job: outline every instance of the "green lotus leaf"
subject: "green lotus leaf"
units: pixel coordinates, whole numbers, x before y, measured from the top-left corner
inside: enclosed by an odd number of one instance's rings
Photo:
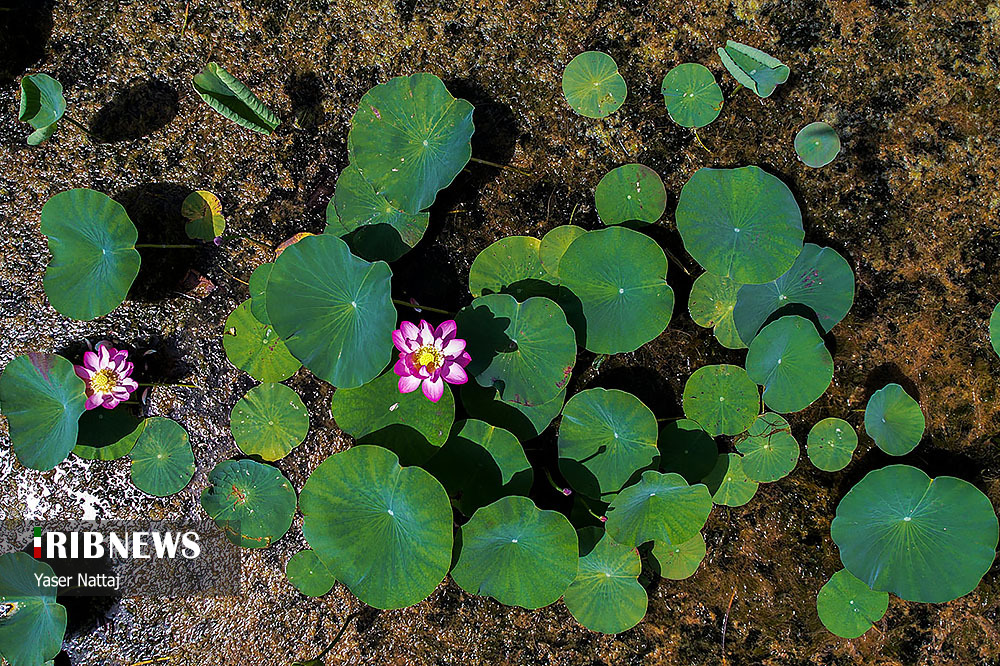
[[[290,482],[278,469],[270,465],[246,459],[221,461],[207,476],[211,485],[204,490],[201,496],[201,506],[233,543],[248,548],[262,548],[270,546],[288,531],[296,508],[295,492]]]
[[[682,580],[694,575],[707,553],[706,543],[702,534],[700,532],[692,538],[680,544],[670,545],[660,542],[654,542],[652,553],[659,567],[659,575],[665,578],[673,580]]]
[[[154,496],[163,497],[177,493],[186,487],[193,477],[195,470],[195,460],[189,440],[188,434],[182,426],[169,418],[153,417],[145,420],[145,425],[129,455],[131,462],[130,474],[132,482],[139,490]]]
[[[583,228],[573,225],[562,225],[554,228],[545,234],[541,240],[538,251],[539,258],[547,274],[556,280],[559,276],[559,264],[566,250],[573,241],[587,231]]]
[[[67,457],[76,444],[78,435],[78,420],[85,410],[85,383],[75,373],[72,363],[62,357],[50,354],[29,353],[18,357],[11,361],[0,375],[0,409],[7,419],[12,449],[21,464],[28,468],[44,471],[52,469]]]
[[[759,284],[774,280],[790,269],[802,249],[804,234],[800,210],[791,191],[781,180],[754,165],[731,169],[700,168],[683,186],[676,209],[677,227],[687,251],[707,271],[742,284]]]
[[[666,283],[667,261],[663,250],[648,236],[624,227],[618,226],[586,233],[572,242],[559,263],[560,281],[580,299],[586,321],[586,349],[600,354],[613,354],[631,352],[659,336],[670,322],[674,304],[673,289]]]
[[[563,475],[575,490],[590,497],[607,499],[619,491],[638,472],[654,465],[659,455],[657,447],[657,421],[652,411],[632,394],[623,391],[594,388],[582,391],[572,396],[565,405],[559,429],[558,442],[559,467]]]
[[[743,471],[748,478],[759,483],[774,482],[790,474],[797,464],[800,453],[799,446],[791,432],[789,424],[781,415],[769,412],[758,416],[745,434],[737,436],[735,442],[736,450],[743,454],[742,463]]]
[[[837,132],[828,124],[824,122],[813,122],[800,129],[794,139],[794,148],[800,159],[809,167],[818,168],[825,166],[833,161],[841,150],[841,143]]]
[[[749,428],[760,411],[760,395],[757,387],[744,370],[738,366],[724,364],[704,366],[695,371],[686,382],[683,393],[682,402],[685,416],[700,425],[711,436],[739,434]]]
[[[989,334],[991,345],[995,353],[1000,357],[1000,304],[999,302],[992,312],[989,323]]]
[[[660,176],[653,170],[641,164],[626,164],[611,171],[602,178],[595,191],[595,203],[598,214],[602,222],[607,225],[615,225],[631,221],[654,223],[662,217],[666,204],[666,191]]]
[[[426,399],[420,391],[401,393],[398,388],[398,376],[390,370],[359,388],[339,389],[334,393],[331,404],[331,412],[339,428],[363,444],[376,444],[395,452],[404,465],[423,463],[436,453],[447,440],[455,419],[455,400],[452,391],[446,387],[441,399],[435,403]]]
[[[878,447],[890,455],[899,456],[909,453],[920,443],[925,429],[925,418],[918,402],[908,395],[899,384],[891,383],[873,394],[866,405],[864,419],[865,431],[875,442]]]
[[[471,139],[473,132],[473,105],[466,100],[453,97],[438,77],[428,73],[419,73],[406,77],[396,77],[369,90],[362,98],[357,111],[352,118],[349,139],[350,160],[379,195],[387,200],[395,208],[414,215],[432,205],[438,192],[448,186],[471,159]]]
[[[799,316],[789,315],[780,318],[765,326],[750,344],[746,362],[747,373],[752,380],[763,387],[763,398],[765,405],[777,412],[786,413],[800,411],[822,396],[831,383],[833,375],[833,362],[830,353],[811,322]]]
[[[192,81],[194,88],[200,97],[214,110],[229,120],[249,129],[269,135],[279,126],[280,120],[245,84],[215,62],[210,62]]]
[[[658,541],[668,544],[682,543],[694,537],[704,526],[712,507],[712,499],[706,486],[702,484],[689,485],[678,473],[663,474],[650,470],[644,472],[639,482],[622,490],[611,502],[607,514],[606,529],[616,542],[631,546],[637,546],[650,541]]]
[[[346,243],[335,236],[324,234],[304,238],[286,249],[276,260],[266,287],[266,308],[272,325],[291,353],[318,377],[340,388],[351,388],[363,385],[378,375],[390,361],[392,353],[391,334],[395,327],[397,314],[390,297],[391,269],[383,262],[369,263],[352,255]]]
[[[953,477],[943,476],[932,479],[919,469],[904,465],[892,465],[869,473],[845,495],[838,506],[830,534],[838,547],[844,567],[871,589],[889,592],[911,602],[943,603],[965,595],[973,590],[992,565],[998,541],[998,520],[989,499],[973,485]]]
[[[824,332],[828,332],[846,316],[854,302],[855,280],[853,272],[847,261],[833,249],[807,243],[790,269],[774,281],[757,285],[743,285],[739,289],[732,315],[739,336],[745,344],[749,344],[773,313],[790,304],[802,304],[813,310]]]
[[[181,214],[187,221],[185,225],[185,233],[192,239],[210,241],[224,233],[226,225],[225,219],[222,214],[222,204],[218,197],[209,191],[194,191],[182,201]]]
[[[461,529],[462,543],[459,557],[452,571],[452,578],[465,591],[476,595],[492,597],[503,604],[530,609],[540,608],[556,602],[573,582],[578,570],[578,540],[572,524],[559,512],[538,509],[529,498],[510,495],[479,509]]]
[[[402,608],[419,602],[431,594],[448,572],[453,547],[452,510],[446,491],[434,477],[418,467],[401,467],[394,453],[380,447],[363,445],[329,456],[310,476],[301,493],[301,511],[304,517],[303,531],[307,541],[335,578],[347,585],[362,602],[380,609]]]
[[[461,401],[467,413],[472,417],[510,431],[521,441],[529,440],[541,434],[561,412],[566,399],[565,387],[553,398],[546,402],[531,407],[520,404],[501,400],[496,389],[482,387],[476,382],[468,382],[460,387]]]
[[[230,428],[237,446],[246,454],[258,456],[266,461],[275,461],[286,456],[305,439],[310,425],[308,411],[297,393],[286,385],[275,383],[265,383],[250,389],[244,397],[237,402],[231,413]]]
[[[743,505],[750,501],[756,492],[759,484],[747,477],[743,469],[742,456],[736,453],[720,454],[714,468],[704,480],[712,494],[712,500],[714,504],[736,507]]]
[[[821,622],[829,631],[838,636],[851,639],[860,637],[882,618],[887,610],[890,596],[885,592],[874,591],[844,568],[834,574],[828,582],[823,585],[817,596],[817,609]]]
[[[580,557],[576,578],[565,592],[564,603],[575,619],[587,629],[607,634],[615,634],[628,630],[640,622],[645,615],[648,602],[646,591],[638,581],[641,570],[640,556],[635,548],[616,543],[606,532],[589,553]]]
[[[380,195],[353,164],[349,164],[341,173],[337,180],[335,193],[326,210],[326,228],[324,232],[343,238],[356,255],[368,261],[377,260],[394,261],[411,249],[421,240],[429,225],[429,212],[410,214],[396,208],[384,196]]]
[[[247,300],[238,306],[226,320],[223,338],[223,345],[228,359],[236,367],[246,372],[259,381],[270,382],[282,381],[294,375],[302,365],[290,352],[271,326],[263,324],[254,317],[252,310],[252,300]]]
[[[790,71],[788,67],[775,58],[757,49],[728,39],[725,47],[718,48],[718,53],[725,67],[739,83],[755,92],[760,98],[766,98],[772,94],[776,86],[787,81]]]
[[[330,592],[336,582],[335,578],[313,550],[307,549],[294,554],[289,560],[285,570],[286,576],[293,586],[305,596],[314,597],[320,597]]]
[[[25,75],[20,81],[21,95],[18,120],[28,123],[35,130],[27,139],[28,145],[38,145],[51,137],[57,127],[57,123],[63,116],[66,106],[61,83],[55,79],[45,74]]]
[[[733,315],[741,285],[730,279],[706,272],[696,278],[691,288],[688,305],[689,312],[694,322],[701,327],[713,328],[713,333],[720,344],[729,349],[738,349],[746,347],[738,334]]]
[[[85,411],[78,421],[78,436],[72,452],[83,459],[108,461],[119,459],[129,454],[146,425],[146,421],[128,409],[120,406],[114,409],[95,409]]]
[[[661,89],[669,115],[674,122],[686,128],[700,128],[712,123],[720,114],[724,101],[722,91],[711,71],[706,67],[697,63],[683,63],[671,69],[663,79]]]
[[[60,652],[67,624],[67,609],[56,601],[57,588],[41,585],[37,576],[54,577],[56,572],[47,563],[36,560],[23,552],[0,554],[0,623],[0,655],[12,666],[41,666]]]
[[[551,400],[564,389],[571,375],[576,358],[575,336],[563,312],[555,302],[543,297],[530,297],[521,304],[509,294],[491,294],[477,298],[457,314],[458,329],[466,332],[467,350],[472,359],[466,370],[482,387],[495,387],[504,401],[526,406],[538,406]]]
[[[270,262],[261,265],[256,268],[250,276],[248,285],[250,296],[250,309],[253,316],[259,323],[269,325],[270,323],[266,310],[266,289],[270,274],[274,264]]]
[[[849,464],[858,445],[858,436],[851,424],[839,418],[830,417],[817,422],[811,429],[807,437],[807,453],[812,463],[819,469],[830,472],[839,471]]]
[[[567,66],[562,76],[562,88],[565,99],[578,114],[590,118],[603,118],[612,114],[622,106],[627,95],[627,86],[625,80],[619,73],[617,64],[610,55],[597,51],[588,51],[575,56]]]
[[[518,439],[508,431],[474,419],[457,422],[446,443],[425,466],[444,486],[461,512],[468,516],[473,515],[476,510],[493,502],[502,497],[512,495],[528,495],[533,481],[533,470]]]
[[[135,248],[138,232],[121,205],[102,193],[82,188],[65,191],[52,196],[42,207],[40,229],[47,238],[52,258],[45,271],[44,288],[52,306],[63,315],[78,320],[91,320],[110,312],[123,302],[139,270],[140,257]]]
[[[470,268],[469,287],[473,297],[494,293],[515,293],[518,285],[532,281],[548,282],[550,279],[541,262],[539,253],[540,245],[539,239],[526,236],[509,236],[496,241],[477,255]]]
[[[710,473],[716,464],[718,456],[718,447],[713,437],[696,422],[689,419],[678,419],[665,425],[659,434],[658,443],[660,454],[660,470],[664,472],[675,472],[682,476],[691,484],[698,483]]]

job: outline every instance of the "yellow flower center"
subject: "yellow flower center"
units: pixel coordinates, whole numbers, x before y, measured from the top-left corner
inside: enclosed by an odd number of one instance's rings
[[[109,393],[119,384],[119,377],[117,373],[109,368],[105,368],[95,373],[90,381],[91,388],[96,393]]]
[[[420,347],[412,353],[411,359],[415,367],[425,367],[431,372],[441,367],[444,361],[444,354],[432,345],[425,345]]]

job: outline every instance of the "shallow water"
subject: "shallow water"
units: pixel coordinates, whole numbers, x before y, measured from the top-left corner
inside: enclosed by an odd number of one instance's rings
[[[925,441],[903,461],[972,481],[1000,506],[1000,460],[994,443],[1000,412],[986,322],[1000,294],[995,282],[1000,246],[997,56],[1000,4],[949,0],[916,7],[902,0],[675,2],[375,2],[318,0],[24,1],[0,16],[0,79],[0,366],[29,349],[78,350],[84,337],[155,349],[146,377],[203,387],[155,389],[150,411],[179,420],[191,434],[199,471],[182,494],[158,501],[132,490],[125,463],[71,462],[47,473],[22,470],[5,447],[0,453],[0,515],[84,515],[87,507],[108,517],[199,515],[198,499],[212,465],[237,453],[228,431],[228,412],[254,381],[228,364],[219,338],[226,315],[248,295],[242,281],[267,256],[253,244],[236,242],[220,249],[143,255],[143,267],[128,303],[96,323],[68,322],[48,306],[40,282],[48,254],[38,228],[38,211],[49,196],[69,187],[99,188],[125,204],[144,242],[185,242],[178,205],[193,189],[208,188],[221,197],[230,230],[274,245],[297,231],[319,232],[336,175],[347,162],[346,139],[351,112],[366,89],[395,75],[430,70],[476,106],[473,155],[527,172],[472,165],[432,208],[431,229],[418,248],[393,266],[397,296],[454,310],[471,300],[465,287],[470,262],[481,249],[505,234],[539,235],[559,224],[598,225],[591,191],[606,170],[636,160],[660,172],[671,196],[656,238],[697,274],[675,231],[672,213],[681,184],[699,167],[759,164],[790,184],[803,209],[807,241],[833,246],[851,262],[859,281],[855,307],[829,338],[835,361],[834,385],[817,404],[788,418],[800,443],[816,419],[838,415],[860,426],[860,410],[872,392],[892,380],[918,393],[929,423]],[[826,632],[815,613],[815,593],[840,564],[828,530],[837,502],[854,482],[889,460],[865,436],[853,463],[840,474],[818,472],[804,460],[789,478],[763,487],[747,507],[714,509],[706,531],[709,555],[693,579],[653,583],[648,617],[620,636],[602,636],[579,628],[561,604],[533,612],[509,609],[444,583],[430,599],[411,609],[387,612],[366,609],[341,585],[320,601],[301,598],[284,580],[283,563],[304,545],[299,523],[273,548],[247,553],[248,593],[243,599],[129,599],[77,613],[65,645],[72,664],[123,664],[172,655],[175,664],[284,664],[320,653],[351,611],[363,610],[327,662],[361,664],[991,664],[1000,662],[1000,588],[995,568],[967,598],[936,606],[893,601],[885,618],[862,639],[847,642]],[[669,329],[653,343],[574,377],[573,390],[597,385],[631,390],[663,418],[679,414],[682,384],[693,369],[708,362],[742,362],[742,353],[725,351],[683,311],[692,277],[670,264],[679,305]],[[589,48],[613,54],[630,88],[619,113],[601,122],[575,116],[560,96],[560,72],[573,55]],[[668,118],[658,87],[668,68],[683,61],[703,62],[715,72],[728,98],[719,120],[698,133],[708,152]],[[239,75],[283,120],[277,134],[267,138],[230,125],[199,101],[189,79],[210,59]],[[42,148],[26,148],[27,125],[17,123],[17,79],[25,69],[54,75],[65,85],[70,114],[97,136],[92,140],[67,124]],[[299,489],[321,459],[349,445],[328,413],[332,390],[302,370],[291,382],[309,407],[312,427],[308,440],[278,465]],[[728,38],[762,47],[791,66],[792,77],[766,101],[735,87],[713,52]],[[817,119],[836,126],[845,148],[832,165],[815,171],[798,162],[791,143],[797,129]],[[202,301],[185,296],[177,285],[190,267],[219,286]]]

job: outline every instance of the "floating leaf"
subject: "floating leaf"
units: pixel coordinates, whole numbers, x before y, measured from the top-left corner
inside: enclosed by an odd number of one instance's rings
[[[218,197],[209,191],[194,191],[182,201],[181,214],[187,221],[185,225],[185,233],[192,239],[210,241],[224,233],[226,225],[225,219],[222,214],[222,204]]]
[[[12,666],[40,666],[47,660],[53,659],[61,650],[67,623],[67,609],[56,601],[57,587],[41,585],[41,581],[55,577],[55,572],[47,563],[36,560],[23,552],[0,554],[0,618],[0,654]]]
[[[562,79],[562,88],[565,99],[578,114],[590,118],[603,118],[612,114],[622,106],[627,95],[627,86],[625,80],[619,73],[617,64],[610,55],[597,51],[589,51],[580,54],[573,58],[564,71]]]
[[[695,371],[685,384],[682,401],[685,416],[699,424],[711,436],[739,434],[749,428],[760,410],[760,395],[757,387],[744,370],[738,366],[725,364],[704,366]]]
[[[581,300],[586,324],[586,349],[602,355],[631,352],[659,336],[665,329],[671,319],[674,303],[673,291],[666,281],[667,265],[664,252],[650,237],[627,228],[618,226],[586,233],[572,242],[559,263],[560,280]]]
[[[35,130],[27,139],[28,145],[38,145],[51,137],[57,127],[57,123],[63,116],[66,106],[61,83],[55,79],[45,74],[25,75],[20,81],[21,95],[18,120],[28,123]]]
[[[309,429],[309,415],[299,395],[289,387],[276,383],[265,383],[250,389],[244,397],[237,402],[231,413],[230,428],[237,446],[246,454],[258,456],[266,461],[275,461],[286,456],[305,439]]]
[[[819,469],[830,472],[839,471],[848,465],[858,444],[857,433],[850,423],[839,418],[829,417],[818,422],[811,429],[807,438],[807,453],[812,463]]]
[[[362,602],[380,609],[402,608],[419,602],[431,594],[448,572],[453,544],[452,527],[453,513],[446,491],[434,477],[418,467],[401,467],[396,456],[388,450],[374,446],[356,446],[327,458],[310,476],[301,493],[301,511],[304,517],[303,532],[310,545],[336,579],[344,583]]]
[[[818,168],[825,166],[833,161],[841,150],[841,142],[835,130],[828,124],[824,122],[814,122],[803,127],[796,135],[794,141],[794,148],[800,159],[809,167]]]
[[[696,278],[691,288],[688,306],[690,315],[697,325],[707,328],[714,328],[713,332],[720,344],[729,349],[738,349],[746,347],[737,332],[733,317],[734,310],[741,285],[728,278],[706,272]]]
[[[688,578],[694,574],[706,555],[707,551],[706,544],[703,536],[700,532],[692,538],[680,544],[670,545],[660,542],[654,542],[652,554],[659,566],[659,576],[673,580],[680,580]]]
[[[991,345],[995,353],[1000,357],[1000,304],[999,302],[992,312],[989,324],[989,334]]]
[[[618,492],[637,472],[653,465],[658,457],[656,416],[637,397],[624,391],[593,388],[576,393],[566,403],[559,429],[558,444],[559,468],[574,489],[590,497],[605,498]]]
[[[860,637],[883,617],[888,607],[889,597],[887,593],[874,591],[844,568],[833,575],[829,581],[823,585],[817,596],[817,610],[821,621],[826,628],[837,636],[850,639]]]
[[[743,469],[742,456],[734,453],[720,455],[714,468],[704,480],[712,494],[712,500],[715,504],[736,507],[741,506],[750,501],[756,492],[759,484],[747,477]]]
[[[78,420],[85,409],[85,382],[75,374],[72,363],[57,355],[29,353],[18,357],[11,361],[0,375],[0,406],[8,422],[11,445],[20,463],[28,468],[44,471],[52,469],[67,457],[76,444],[78,433]]]
[[[607,225],[615,225],[631,221],[654,223],[662,216],[666,206],[666,191],[660,176],[653,170],[641,164],[626,164],[611,171],[602,178],[595,191],[595,203],[598,214],[602,222]]]
[[[691,484],[700,482],[713,470],[718,457],[718,448],[714,439],[695,421],[688,419],[678,419],[665,425],[659,434],[658,443],[660,454],[660,469],[664,472],[677,472]]]
[[[908,601],[942,603],[964,596],[973,590],[992,565],[998,541],[998,520],[989,499],[973,485],[953,477],[943,476],[932,479],[919,469],[904,465],[892,465],[869,473],[845,495],[838,506],[830,534],[838,547],[844,567],[872,589],[890,592]]]
[[[250,309],[253,316],[259,323],[269,325],[270,323],[266,310],[266,289],[270,274],[274,264],[269,262],[259,266],[254,270],[249,279],[248,287],[250,295]]]
[[[426,72],[406,77],[396,77],[369,90],[362,98],[357,111],[352,118],[348,142],[351,161],[379,195],[385,198],[396,208],[415,215],[433,203],[438,192],[448,186],[471,159],[471,139],[474,129],[472,116],[474,108],[467,100],[454,98],[438,77]]]
[[[280,120],[245,84],[215,62],[210,62],[192,81],[195,90],[208,105],[224,117],[246,128],[269,135],[279,126]]]
[[[472,594],[492,597],[503,604],[531,609],[541,608],[557,601],[575,579],[578,566],[578,540],[573,527],[563,515],[555,511],[541,510],[527,497],[509,496],[479,509],[461,529],[462,543],[459,556],[452,572],[453,579],[462,589]]]
[[[790,73],[789,68],[780,61],[764,52],[741,43],[727,40],[725,48],[718,48],[718,53],[725,67],[739,83],[755,92],[760,98],[766,98],[772,94],[777,85],[786,82]]]
[[[119,459],[129,454],[147,422],[124,406],[113,409],[95,409],[85,411],[78,421],[78,433],[77,440],[72,452],[83,459],[108,461]]]
[[[609,534],[618,542],[626,545],[637,546],[650,541],[658,541],[668,544],[682,543],[694,537],[704,526],[712,507],[712,500],[708,490],[704,484],[689,485],[678,473],[663,474],[650,470],[644,472],[639,482],[624,489],[612,500],[608,508],[606,527]]]
[[[803,409],[822,396],[831,383],[833,375],[833,359],[811,321],[798,316],[791,315],[780,318],[765,326],[750,344],[746,362],[747,373],[752,380],[763,386],[763,399],[765,404],[774,411],[784,413],[796,412]]]
[[[293,356],[271,326],[263,324],[256,319],[252,313],[252,301],[248,300],[240,304],[226,320],[223,338],[223,345],[228,359],[236,367],[246,372],[259,381],[270,382],[282,381],[292,376],[301,367],[301,363]]]
[[[308,597],[320,597],[328,593],[337,581],[313,550],[307,549],[294,554],[289,560],[286,566],[285,572],[288,579],[297,590]]]
[[[566,250],[573,241],[587,231],[583,228],[573,225],[562,225],[552,229],[544,235],[540,242],[538,252],[541,263],[549,276],[558,279],[559,275],[559,264]]]
[[[210,486],[203,491],[200,504],[232,542],[247,548],[261,548],[269,546],[283,536],[289,528],[296,508],[295,492],[287,478],[273,466],[245,459],[221,461],[208,475]]]
[[[566,398],[565,387],[549,401],[529,407],[518,403],[506,402],[500,399],[496,389],[482,387],[476,382],[470,382],[461,386],[460,393],[463,405],[470,416],[510,431],[522,442],[540,435],[561,412]]]
[[[541,281],[546,282],[550,279],[541,262],[539,253],[540,241],[536,238],[525,236],[509,236],[496,241],[478,254],[470,267],[469,287],[473,297],[494,293],[513,293],[517,298],[517,287],[526,283]]]
[[[580,557],[576,578],[565,592],[564,603],[575,619],[587,629],[607,634],[616,634],[634,627],[645,615],[648,601],[646,591],[638,581],[638,577],[641,572],[641,559],[635,548],[617,543],[605,533],[590,552]]]
[[[720,114],[724,101],[722,91],[711,71],[706,67],[697,63],[683,63],[671,69],[663,79],[661,89],[669,115],[674,122],[686,128],[700,128],[712,123]]]
[[[774,482],[790,474],[797,464],[800,453],[799,446],[791,432],[789,424],[781,415],[769,412],[758,416],[745,434],[737,436],[735,443],[736,449],[743,455],[742,462],[743,471],[748,478],[757,482]]]
[[[131,467],[130,473],[132,482],[139,490],[154,496],[163,497],[177,493],[187,486],[195,473],[195,461],[187,433],[181,425],[170,419],[162,417],[151,417],[144,422],[145,426],[137,439],[134,447],[130,453]]]
[[[731,169],[700,168],[683,186],[676,209],[677,226],[687,251],[707,271],[743,284],[758,284],[774,280],[791,268],[802,247],[804,234],[800,210],[791,191],[781,180],[754,165]]]
[[[918,402],[908,395],[899,384],[891,383],[873,394],[867,403],[864,417],[865,431],[875,442],[878,447],[890,455],[899,456],[907,454],[919,444],[925,428],[925,419]]]
[[[390,290],[391,270],[384,262],[369,263],[352,255],[344,240],[324,234],[305,238],[286,249],[276,260],[266,287],[266,305],[270,321],[290,352],[318,377],[340,388],[351,388],[363,385],[378,375],[389,363],[392,353],[391,334],[396,324],[396,311],[391,302]]]
[[[52,306],[63,315],[80,320],[91,320],[110,312],[123,302],[139,270],[140,257],[135,248],[137,230],[120,204],[100,192],[82,188],[65,191],[52,196],[42,208],[40,230],[47,238],[52,258],[45,271],[44,288]]]

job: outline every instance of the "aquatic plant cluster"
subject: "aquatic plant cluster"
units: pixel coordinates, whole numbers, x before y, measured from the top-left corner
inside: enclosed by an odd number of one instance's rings
[[[428,209],[472,159],[473,109],[432,74],[420,73],[379,83],[360,99],[347,140],[350,163],[338,177],[322,234],[296,234],[250,276],[247,299],[228,316],[221,338],[229,361],[259,382],[231,410],[230,432],[245,457],[222,462],[211,471],[200,504],[234,542],[248,548],[266,548],[287,533],[298,510],[309,547],[287,562],[286,577],[303,595],[323,596],[339,581],[368,605],[388,610],[420,603],[449,575],[466,592],[532,610],[562,600],[578,623],[597,632],[620,633],[640,623],[648,607],[643,572],[678,580],[694,575],[707,552],[702,531],[715,505],[740,506],[752,500],[760,484],[777,482],[795,470],[802,452],[784,415],[804,410],[827,392],[835,371],[825,338],[849,312],[856,282],[849,262],[832,248],[806,242],[799,205],[785,182],[757,166],[697,169],[678,194],[674,219],[685,250],[703,270],[689,292],[688,314],[726,349],[747,349],[745,364],[705,364],[690,374],[682,394],[683,418],[662,423],[636,395],[597,387],[567,392],[584,349],[600,364],[608,355],[631,353],[663,334],[675,313],[675,294],[668,282],[668,254],[649,233],[665,214],[668,196],[659,174],[642,163],[615,167],[596,186],[594,204],[603,227],[557,226],[542,237],[514,236],[499,239],[476,256],[469,273],[469,303],[455,314],[391,299],[391,264],[419,243],[429,224]],[[939,603],[970,593],[993,563],[998,537],[997,516],[985,495],[965,480],[930,476],[906,464],[871,471],[842,498],[830,531],[844,564],[817,593],[817,613],[828,630],[847,639],[860,636],[885,614],[890,593],[908,601]],[[161,497],[181,491],[194,476],[194,456],[184,428],[166,417],[139,418],[117,407],[138,388],[129,352],[104,343],[85,353],[79,365],[52,353],[35,352],[16,358],[0,374],[0,408],[9,421],[13,452],[25,467],[49,471],[72,454],[97,461],[130,456],[132,482],[143,492]],[[51,255],[43,283],[51,305],[66,317],[92,321],[122,304],[140,268],[137,232],[123,207],[101,192],[79,188],[51,196],[40,212]],[[8,553],[0,570],[0,602],[25,610],[0,616],[0,652],[13,665],[40,664],[57,652],[67,620],[51,589],[43,597],[15,584],[45,564]],[[303,399],[283,382],[303,367],[335,388],[330,408],[337,425],[355,444],[321,462],[299,492],[274,464],[306,439],[311,424]],[[566,102],[583,117],[603,119],[625,104],[628,85],[609,54],[586,51],[568,63],[561,83]],[[925,419],[919,403],[896,383],[874,392],[864,411],[864,431],[887,455],[904,456],[921,442]],[[723,91],[705,65],[684,62],[666,73],[661,90],[671,119],[694,132],[723,113]],[[239,79],[212,62],[192,82],[201,99],[226,118],[256,132],[272,133],[280,121]],[[717,54],[739,84],[764,99],[789,78],[788,66],[755,48],[729,41]],[[860,436],[842,414],[815,422],[806,439],[807,457],[820,470],[835,473],[850,464]],[[66,107],[59,82],[40,74],[22,79],[21,119],[33,126],[30,144],[51,136]],[[221,203],[211,192],[198,190],[185,200],[180,212],[191,240],[216,244],[226,229]],[[842,147],[834,129],[812,122],[793,139],[802,162],[819,169],[834,160]],[[525,447],[558,419],[554,468],[540,463]],[[545,510],[552,491],[572,497],[572,511]],[[27,647],[13,635],[25,626],[40,638]],[[1000,354],[1000,305],[989,328]]]

